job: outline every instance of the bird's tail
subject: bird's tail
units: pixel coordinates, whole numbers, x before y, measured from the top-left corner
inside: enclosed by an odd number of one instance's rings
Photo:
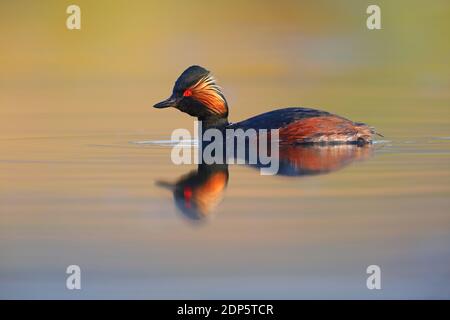
[[[369,129],[371,134],[376,135],[380,136],[378,137],[383,137],[384,139],[384,137],[381,133],[377,132],[375,128],[367,125],[367,124],[360,122],[358,122],[354,124],[356,124],[356,125],[361,127],[365,127]]]
[[[374,127],[370,127],[371,131],[371,133],[383,138],[384,138],[384,135],[380,134],[382,133],[377,132],[375,128]]]

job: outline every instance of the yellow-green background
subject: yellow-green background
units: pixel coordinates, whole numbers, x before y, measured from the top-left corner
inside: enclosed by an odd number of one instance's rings
[[[157,101],[169,95],[174,79],[190,64],[199,64],[211,70],[219,80],[230,102],[232,120],[237,121],[253,114],[288,105],[303,105],[325,109],[374,125],[386,135],[444,135],[449,126],[450,78],[449,58],[450,54],[450,3],[446,1],[375,1],[382,9],[382,30],[370,31],[366,28],[366,9],[370,1],[202,1],[80,1],[74,2],[82,8],[82,31],[68,31],[65,26],[67,1],[2,1],[0,5],[0,25],[2,38],[0,44],[0,86],[1,137],[11,137],[41,135],[164,129],[189,125],[190,120],[172,110],[159,112],[150,108]]]

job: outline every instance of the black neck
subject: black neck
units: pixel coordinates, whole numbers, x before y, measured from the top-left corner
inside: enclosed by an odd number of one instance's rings
[[[203,130],[211,128],[223,129],[224,128],[229,124],[227,117],[208,117],[206,118],[198,118],[199,121],[202,121],[202,126]]]

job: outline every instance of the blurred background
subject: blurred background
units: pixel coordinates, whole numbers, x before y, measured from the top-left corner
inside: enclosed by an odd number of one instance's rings
[[[450,130],[450,4],[447,0],[374,1],[356,0],[276,1],[25,1],[0,1],[0,146],[0,298],[104,298],[336,298],[448,298],[450,281],[449,150]],[[157,179],[175,180],[196,166],[174,166],[170,161],[170,148],[129,142],[169,139],[173,128],[194,128],[192,119],[175,110],[155,110],[151,105],[170,95],[174,81],[183,70],[194,63],[211,70],[223,88],[230,107],[230,121],[237,121],[278,107],[304,106],[322,109],[374,126],[386,137],[374,158],[329,175],[296,179],[259,176],[257,171],[243,167],[232,167],[227,194],[212,221],[197,227],[178,215],[170,193],[154,185]],[[382,293],[365,289],[365,267],[378,263],[386,273]],[[65,290],[65,267],[78,263],[86,276],[81,292]],[[366,7],[372,3],[381,6],[382,30],[366,29]],[[66,7],[74,3],[81,7],[81,30],[66,29]]]

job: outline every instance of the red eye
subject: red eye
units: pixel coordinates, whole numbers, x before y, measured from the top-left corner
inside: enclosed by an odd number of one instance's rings
[[[189,208],[191,207],[191,200],[193,192],[192,191],[191,187],[187,186],[185,186],[183,191],[184,195],[185,205],[188,209]]]
[[[186,97],[192,96],[192,91],[189,89],[188,89],[184,91],[183,96]]]

